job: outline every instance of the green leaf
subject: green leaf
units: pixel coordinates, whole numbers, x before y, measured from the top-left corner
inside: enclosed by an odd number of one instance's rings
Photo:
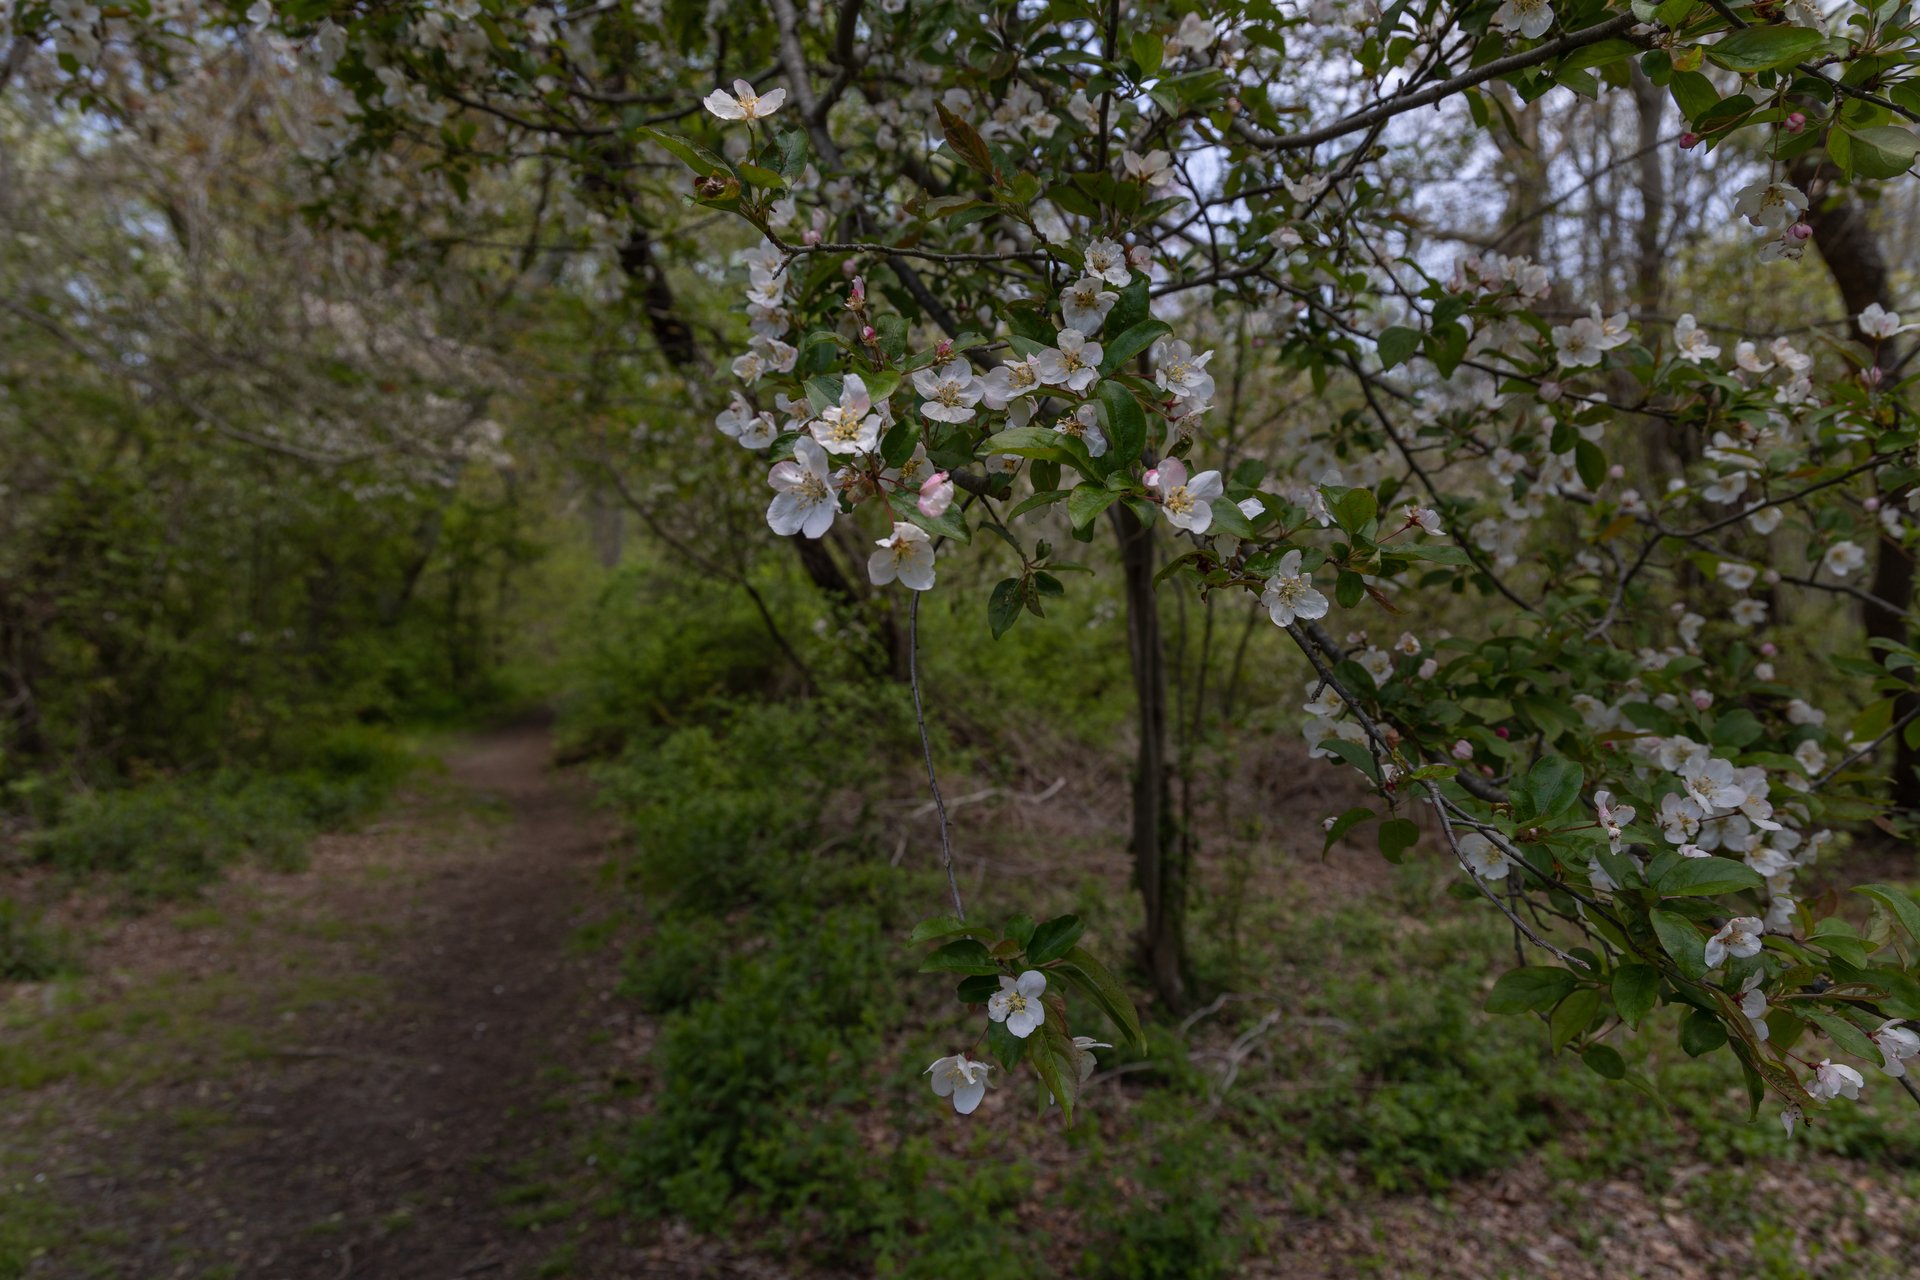
[[[1734,892],[1745,889],[1758,889],[1764,885],[1764,878],[1744,864],[1720,857],[1680,858],[1667,868],[1653,887],[1662,897],[1703,896]]]
[[[1323,847],[1323,855],[1331,849],[1332,845],[1354,826],[1373,819],[1376,815],[1373,810],[1365,807],[1353,807],[1341,814],[1327,827]]]
[[[998,583],[992,591],[989,602],[989,622],[994,639],[1000,638],[1018,621],[1023,604],[1020,579],[1006,579]]]
[[[1498,979],[1484,1006],[1489,1013],[1514,1014],[1548,1008],[1562,1000],[1577,987],[1577,979],[1568,969],[1549,966],[1528,966],[1508,971]]]
[[[1690,1012],[1682,1024],[1679,1038],[1682,1049],[1691,1057],[1698,1057],[1721,1047],[1727,1042],[1728,1036],[1725,1026],[1717,1016],[1696,1008]]]
[[[908,332],[908,326],[904,317],[891,312],[877,318],[874,322],[879,349],[891,359],[898,361],[905,356]]]
[[[1615,1009],[1628,1026],[1635,1029],[1656,1004],[1660,985],[1659,973],[1653,966],[1635,962],[1621,965],[1612,975],[1611,988]]]
[[[972,125],[952,112],[941,101],[934,103],[948,144],[956,158],[990,179],[996,173],[991,154],[983,138]]]
[[[1419,348],[1421,334],[1416,330],[1400,326],[1391,326],[1381,331],[1377,339],[1377,349],[1383,370],[1391,370],[1412,357]]]
[[[887,502],[898,520],[910,523],[936,537],[945,537],[964,544],[971,543],[971,532],[965,522],[961,507],[957,504],[952,505],[938,517],[929,517],[920,512],[914,493],[899,489],[888,491]]]
[[[1135,356],[1149,348],[1156,340],[1172,332],[1170,326],[1156,319],[1148,319],[1102,343],[1102,357],[1098,367],[1103,376],[1112,374]]]
[[[1026,947],[1033,937],[1036,927],[1035,921],[1029,916],[1021,914],[1011,917],[1006,923],[1003,931],[1006,937],[1018,943],[1022,948]]]
[[[1584,987],[1576,990],[1557,1005],[1549,1019],[1550,1042],[1556,1050],[1583,1034],[1599,1012],[1601,1001],[1599,990],[1589,987]]]
[[[1120,498],[1121,494],[1092,483],[1083,483],[1072,490],[1068,496],[1067,507],[1070,521],[1075,529],[1086,529],[1105,510]]]
[[[1393,553],[1431,562],[1470,567],[1472,560],[1463,548],[1452,544],[1409,544],[1392,547]]]
[[[983,452],[1027,457],[1059,459],[1066,456],[1062,444],[1064,437],[1050,429],[1031,426],[1006,430],[988,438],[980,447]]]
[[[956,988],[956,994],[964,1004],[984,1004],[1000,990],[999,974],[970,976],[963,978]]]
[[[1603,1078],[1616,1081],[1625,1078],[1627,1071],[1626,1063],[1617,1050],[1608,1045],[1599,1044],[1590,1047],[1582,1053],[1582,1060],[1585,1065]]]
[[[916,944],[967,931],[967,924],[952,912],[928,918],[916,924],[908,939],[910,944]]]
[[[1036,1072],[1062,1110],[1066,1125],[1071,1126],[1080,1083],[1076,1059],[1071,1039],[1065,1028],[1055,1016],[1049,1016],[1029,1039],[1040,1042],[1031,1049]]]
[[[1371,490],[1362,487],[1349,490],[1330,504],[1330,510],[1340,528],[1351,534],[1358,534],[1377,513],[1377,502]]]
[[[918,432],[909,420],[902,418],[886,433],[881,442],[882,459],[888,467],[898,468],[911,458],[918,439]]]
[[[1007,1028],[1005,1023],[989,1020],[987,1026],[987,1041],[989,1050],[1005,1070],[1010,1070],[1025,1058],[1031,1039],[1018,1038]]]
[[[1682,113],[1691,122],[1696,121],[1707,111],[1718,105],[1721,99],[1718,91],[1706,76],[1698,72],[1681,71],[1673,74],[1669,87],[1671,94]]]
[[[1706,56],[1719,65],[1740,73],[1755,73],[1788,65],[1800,61],[1824,43],[1824,35],[1808,28],[1789,26],[1753,26],[1729,34],[1716,43],[1705,47]]]
[[[1255,534],[1252,524],[1233,501],[1225,498],[1216,498],[1209,503],[1213,518],[1209,534],[1229,536],[1245,540],[1253,539]]]
[[[1382,823],[1378,833],[1379,846],[1382,853],[1389,862],[1397,864],[1402,861],[1406,851],[1414,846],[1420,835],[1418,826],[1410,820],[1402,818],[1393,818]]]
[[[1649,913],[1649,921],[1663,948],[1684,976],[1694,979],[1702,977],[1707,971],[1704,955],[1704,941],[1694,925],[1683,916],[1670,911],[1656,909]]]
[[[1870,884],[1856,887],[1853,891],[1866,896],[1885,909],[1916,942],[1920,942],[1920,906],[1909,893],[1897,887],[1884,884]]]
[[[1146,1045],[1137,1015],[1124,987],[1110,971],[1085,950],[1075,946],[1050,970],[1050,974],[1059,974],[1091,998],[1124,1039],[1128,1046],[1138,1052],[1145,1052]]]
[[[1130,466],[1139,461],[1147,440],[1147,427],[1145,415],[1133,393],[1121,383],[1111,380],[1104,380],[1098,384],[1097,394],[1106,412],[1113,458],[1123,467]]]
[[[747,182],[757,187],[776,190],[784,190],[787,185],[786,180],[778,173],[753,164],[743,162],[738,166],[739,175]]]
[[[1547,755],[1538,760],[1526,776],[1524,790],[1532,804],[1531,819],[1548,820],[1560,814],[1577,802],[1584,775],[1580,767],[1563,756]]]
[[[703,177],[715,173],[726,173],[731,171],[723,158],[688,139],[652,128],[643,127],[637,130],[639,136],[652,140],[687,165],[697,174]]]
[[[1582,480],[1590,489],[1598,490],[1606,481],[1608,466],[1606,458],[1599,446],[1583,437],[1575,442],[1576,469]]]
[[[1061,501],[1069,497],[1069,490],[1048,489],[1033,493],[1012,508],[1005,517],[1009,521],[1032,510]]]
[[[1920,139],[1907,128],[1890,124],[1847,131],[1851,144],[1850,170],[1857,175],[1873,179],[1890,179],[1906,173],[1920,153]]]
[[[1877,1047],[1865,1032],[1846,1019],[1830,1013],[1817,1011],[1806,1013],[1806,1017],[1820,1027],[1838,1047],[1853,1056],[1871,1064],[1878,1065],[1884,1060]]]
[[[1063,915],[1040,923],[1035,929],[1026,949],[1028,963],[1035,966],[1045,965],[1064,956],[1072,949],[1084,932],[1086,926],[1074,915]]]
[[[1001,970],[983,943],[969,938],[947,943],[928,956],[920,972],[952,972],[982,976],[999,974]]]
[[[1150,317],[1149,280],[1147,276],[1135,271],[1128,282],[1119,292],[1120,296],[1103,325],[1105,332],[1123,335],[1136,326],[1146,321]]]
[[[1164,59],[1164,39],[1151,31],[1134,32],[1130,41],[1130,51],[1143,79],[1151,79],[1158,75]]]

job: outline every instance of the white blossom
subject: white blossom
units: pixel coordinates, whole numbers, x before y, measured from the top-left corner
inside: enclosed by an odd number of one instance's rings
[[[767,520],[774,533],[785,536],[799,532],[810,538],[818,539],[830,528],[838,511],[838,499],[831,484],[826,453],[816,441],[806,437],[795,439],[793,460],[776,463],[769,472],[769,483],[777,492],[767,511]]]
[[[1836,577],[1845,577],[1864,566],[1866,559],[1865,551],[1850,540],[1842,540],[1829,547],[1822,558],[1821,565],[1824,570]]]
[[[1061,307],[1065,327],[1089,335],[1097,331],[1119,298],[1118,293],[1103,288],[1104,281],[1098,276],[1088,275],[1061,293]]]
[[[1492,17],[1491,24],[1494,30],[1535,40],[1546,32],[1554,20],[1553,10],[1548,0],[1505,0]]]
[[[1734,211],[1756,227],[1774,232],[1780,231],[1797,221],[1807,207],[1807,197],[1797,188],[1785,182],[1763,179],[1750,184],[1734,196]]]
[[[1907,1074],[1906,1061],[1920,1055],[1920,1035],[1905,1026],[1901,1020],[1888,1020],[1870,1036],[1883,1057],[1882,1071],[1889,1076],[1900,1077]]]
[[[1156,370],[1155,377],[1156,384],[1176,399],[1189,400],[1210,400],[1215,391],[1215,382],[1211,375],[1205,372],[1205,367],[1214,354],[1211,350],[1196,356],[1187,342],[1180,340],[1164,340],[1155,351]]]
[[[1054,431],[1077,438],[1086,446],[1089,456],[1096,458],[1104,456],[1109,447],[1109,443],[1100,425],[1098,406],[1090,401],[1077,405],[1072,412],[1063,415],[1054,423]]]
[[[1675,323],[1674,332],[1677,356],[1682,360],[1696,364],[1704,360],[1716,359],[1720,354],[1720,348],[1711,342],[1705,330],[1699,328],[1690,312],[1681,315]]]
[[[1168,459],[1146,477],[1147,488],[1158,494],[1165,514],[1170,524],[1196,534],[1205,534],[1212,523],[1211,501],[1224,493],[1224,486],[1218,470],[1203,471],[1189,479],[1184,464],[1177,459]]]
[[[1745,916],[1732,918],[1705,942],[1704,958],[1708,969],[1720,966],[1728,957],[1743,958],[1757,955],[1762,948],[1761,936],[1765,933],[1765,923],[1757,917]]]
[[[1814,1078],[1808,1085],[1808,1094],[1818,1101],[1829,1101],[1836,1097],[1857,1099],[1865,1082],[1863,1076],[1853,1068],[1824,1058],[1816,1068]]]
[[[933,1091],[937,1097],[951,1097],[955,1112],[962,1115],[970,1114],[978,1108],[986,1090],[987,1074],[992,1068],[991,1064],[972,1060],[963,1053],[938,1059],[928,1069]]]
[[[734,93],[730,95],[717,88],[702,101],[709,112],[722,119],[750,121],[765,118],[778,110],[785,100],[786,92],[785,88],[777,88],[764,95],[757,95],[748,81],[737,79],[733,82]]]
[[[988,1013],[991,1020],[1004,1023],[1011,1034],[1025,1040],[1044,1022],[1046,1010],[1042,998],[1047,986],[1046,976],[1038,970],[1027,970],[1016,979],[1004,976],[1000,978],[1001,990],[989,998]]]
[[[897,580],[912,590],[923,591],[931,589],[935,580],[935,554],[930,536],[917,526],[907,522],[895,522],[890,538],[878,540],[877,545],[880,549],[870,554],[868,565],[870,580],[875,586],[882,586]]]
[[[956,359],[931,369],[922,369],[914,375],[914,389],[925,399],[920,409],[924,416],[933,420],[955,423],[968,422],[974,415],[974,406],[982,400],[983,388],[966,361]]]
[[[1313,587],[1310,576],[1300,573],[1301,552],[1294,548],[1285,554],[1263,588],[1261,599],[1275,624],[1284,627],[1291,625],[1298,618],[1317,619],[1325,616],[1329,608],[1328,599]]]
[[[1611,792],[1602,790],[1595,793],[1594,802],[1597,818],[1608,838],[1611,849],[1616,854],[1621,851],[1624,828],[1631,824],[1636,814],[1634,806],[1614,805]]]
[[[1117,286],[1123,286],[1130,282],[1131,274],[1125,248],[1113,239],[1099,238],[1088,243],[1084,256],[1085,268],[1087,275]]]
[[[1503,849],[1480,832],[1467,832],[1458,838],[1459,854],[1475,875],[1484,880],[1499,880],[1506,878],[1512,862]]]
[[[1070,327],[1060,330],[1056,347],[1043,349],[1032,356],[1034,367],[1043,383],[1062,386],[1075,393],[1083,393],[1099,379],[1098,365],[1103,355],[1102,345],[1088,341],[1083,331]]]

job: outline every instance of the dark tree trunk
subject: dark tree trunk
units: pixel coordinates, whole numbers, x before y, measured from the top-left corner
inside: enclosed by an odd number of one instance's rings
[[[1875,343],[1857,330],[1857,316],[1875,302],[1887,310],[1894,310],[1889,268],[1863,208],[1843,191],[1824,195],[1816,189],[1820,181],[1813,163],[1803,160],[1795,164],[1793,178],[1811,198],[1807,215],[1814,243],[1826,263],[1850,316],[1856,317],[1854,336],[1878,352],[1877,368],[1890,375],[1900,362],[1896,343],[1888,339]],[[1906,550],[1883,536],[1877,539],[1870,594],[1898,608],[1899,612],[1862,602],[1863,625],[1870,637],[1909,644],[1912,632],[1903,614],[1913,603],[1914,563]],[[1904,735],[1897,735],[1889,796],[1894,807],[1920,811],[1920,751],[1908,745]],[[1895,720],[1905,717],[1916,705],[1915,696],[1907,695],[1896,700]],[[1882,500],[1901,501],[1903,493],[1888,493]]]
[[[1133,783],[1132,838],[1136,882],[1145,907],[1145,924],[1141,940],[1142,958],[1162,1002],[1176,1012],[1187,1005],[1188,979],[1184,932],[1189,873],[1180,842],[1174,838],[1167,754],[1168,696],[1163,642],[1154,583],[1156,569],[1154,531],[1122,504],[1111,507],[1122,562],[1131,658],[1138,708],[1139,744]]]

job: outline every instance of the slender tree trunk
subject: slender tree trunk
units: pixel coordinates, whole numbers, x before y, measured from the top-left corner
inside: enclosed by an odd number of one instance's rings
[[[1822,194],[1816,169],[1809,160],[1797,161],[1792,176],[1811,198],[1806,218],[1813,232],[1812,240],[1826,263],[1849,314],[1856,318],[1854,336],[1878,353],[1876,369],[1891,376],[1901,356],[1892,340],[1875,342],[1857,329],[1857,316],[1875,302],[1889,310],[1894,309],[1889,270],[1878,239],[1861,206],[1844,192]],[[1885,537],[1876,538],[1871,594],[1899,608],[1900,612],[1863,602],[1862,620],[1869,637],[1909,643],[1912,633],[1904,615],[1914,599],[1914,562],[1906,550]],[[1920,811],[1920,752],[1898,735],[1888,797],[1897,808]],[[1915,697],[1907,694],[1896,701],[1895,718],[1903,717],[1917,705]],[[1904,494],[1889,493],[1882,500],[1899,502]]]
[[[1133,782],[1132,837],[1136,883],[1145,906],[1145,924],[1141,939],[1142,960],[1162,1001],[1172,1010],[1185,1008],[1189,988],[1184,933],[1189,871],[1182,845],[1176,840],[1172,816],[1167,753],[1168,697],[1164,646],[1155,591],[1155,540],[1153,530],[1122,504],[1111,507],[1122,562],[1131,658],[1138,708],[1139,745]]]

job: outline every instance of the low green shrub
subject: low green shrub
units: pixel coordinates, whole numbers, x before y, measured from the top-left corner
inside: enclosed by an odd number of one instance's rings
[[[303,865],[309,839],[319,832],[344,826],[381,803],[412,766],[412,755],[393,739],[370,730],[354,728],[319,735],[285,772],[250,772],[228,769],[205,777],[172,778],[130,787],[75,793],[62,800],[54,820],[27,840],[30,857],[77,879],[103,875],[115,877],[133,900],[164,900],[189,895],[236,861],[247,860],[286,871]]]
[[[0,980],[15,982],[43,981],[71,970],[75,963],[70,941],[62,933],[44,924],[37,914],[23,904],[8,898],[0,898]]]

